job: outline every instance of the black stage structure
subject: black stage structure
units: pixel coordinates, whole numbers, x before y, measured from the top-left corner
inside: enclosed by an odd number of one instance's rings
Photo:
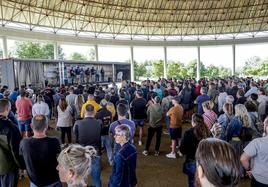
[[[130,80],[130,63],[117,62],[93,61],[85,61],[63,60],[50,60],[28,59],[20,59],[13,58],[9,59],[0,59],[0,81],[2,85],[8,85],[10,89],[24,85],[30,84],[36,88],[42,88],[49,84],[53,86],[58,86],[63,84],[68,85],[95,83],[99,83],[118,82],[124,80]],[[76,73],[80,71],[80,74]]]

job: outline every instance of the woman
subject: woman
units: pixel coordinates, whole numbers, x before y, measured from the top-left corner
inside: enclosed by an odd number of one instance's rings
[[[200,141],[210,136],[210,132],[206,125],[205,124],[202,115],[198,114],[193,114],[192,117],[192,128],[191,128],[185,132],[184,136],[181,142],[180,148],[180,152],[184,155],[186,155],[186,158],[183,167],[183,171],[188,177],[188,186],[190,187],[194,187],[194,181],[196,169],[196,165],[195,156],[196,150]]]
[[[65,98],[61,98],[57,107],[58,117],[57,123],[57,127],[59,127],[61,131],[61,140],[63,145],[65,142],[65,136],[67,133],[68,143],[71,143],[71,138],[72,140],[71,134],[73,122],[72,124],[72,110],[71,106],[68,105]]]
[[[130,138],[131,138],[131,134],[130,130],[128,126],[123,124],[124,125],[120,125],[115,128],[115,134],[114,138],[116,143],[121,145],[121,147],[115,154],[114,163],[108,186],[111,187],[133,187],[137,185],[136,170],[137,152],[135,146],[129,142]]]
[[[146,156],[150,153],[148,152],[150,147],[151,141],[155,133],[156,133],[155,155],[155,156],[159,156],[159,150],[161,142],[162,127],[163,111],[161,107],[160,102],[161,101],[160,97],[156,96],[156,97],[152,99],[153,103],[154,104],[149,105],[148,109],[147,110],[147,114],[149,121],[148,135],[147,138],[145,149],[142,154]]]
[[[258,110],[258,114],[259,114],[262,121],[264,120],[267,115],[266,108],[268,104],[268,96],[265,95],[265,90],[264,88],[260,88],[259,91],[258,100],[257,100],[259,103]]]
[[[220,88],[219,86],[219,90],[218,103],[218,111],[221,113],[223,111],[223,107],[225,103],[227,95],[228,95],[226,91],[225,92],[225,88],[221,86]]]
[[[59,171],[59,175],[61,182],[63,182],[67,183],[69,187],[85,187],[87,186],[85,181],[87,177],[90,172],[89,171],[91,167],[91,157],[95,155],[96,155],[96,151],[92,146],[88,146],[84,147],[80,145],[76,144],[73,144],[61,151],[61,152],[57,160],[58,160],[58,164],[57,169]]]
[[[42,115],[46,116],[46,119],[48,125],[50,110],[49,111],[49,106],[48,106],[46,102],[45,104],[44,97],[42,95],[38,95],[36,99],[36,103],[33,105],[32,110],[32,116],[35,117],[37,115]]]
[[[233,119],[231,120],[230,125],[227,129],[227,136],[226,140],[233,146],[235,150],[237,155],[239,156],[243,153],[243,148],[252,140],[253,132],[251,128],[251,120],[249,115],[245,106],[241,104],[239,104],[235,106],[235,115]],[[241,171],[240,173],[242,178],[246,174],[241,165]]]
[[[170,96],[168,90],[165,89],[164,92],[164,98],[162,100],[161,105],[163,112],[164,116],[172,106],[172,96]],[[170,134],[168,133],[169,131],[169,126],[170,120],[168,116],[165,117],[166,131],[164,131],[164,134]]]
[[[227,133],[227,129],[230,124],[231,121],[234,116],[233,115],[233,105],[229,103],[226,103],[224,104],[222,109],[223,109],[224,114],[221,114],[218,118],[218,123],[222,126],[222,130],[221,134],[220,139],[225,140],[226,140],[227,136],[226,138]]]
[[[202,115],[204,119],[204,123],[206,124],[209,129],[211,129],[213,125],[216,121],[217,119],[217,115],[211,108],[210,101],[206,101],[202,103],[202,105],[204,113]]]
[[[196,163],[197,161],[196,168],[197,172],[196,177],[196,182],[197,186],[204,187],[234,187],[238,185],[239,179],[239,160],[237,155],[234,149],[231,145],[224,141],[218,139],[212,138],[207,139],[203,140],[199,143],[196,153]]]
[[[84,96],[80,94],[76,96],[75,101],[75,119],[81,119],[80,116],[81,111],[82,107],[85,102],[84,97]]]
[[[247,110],[251,120],[251,129],[253,130],[253,134],[254,138],[261,137],[263,133],[263,125],[259,116],[257,112],[257,108],[258,108],[256,104],[252,101],[250,100],[246,102],[245,101],[245,106]]]

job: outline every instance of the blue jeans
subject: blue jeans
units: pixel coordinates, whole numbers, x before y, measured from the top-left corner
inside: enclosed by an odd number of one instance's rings
[[[0,187],[16,187],[18,182],[18,171],[15,171],[11,172],[5,175],[0,175]]]
[[[101,157],[99,156],[97,156],[93,158],[91,164],[91,173],[90,173],[92,178],[93,184],[96,187],[100,187],[102,186],[101,181]]]
[[[62,183],[59,181],[58,181],[54,183],[46,186],[42,186],[45,187],[62,187]],[[31,182],[30,183],[30,187],[38,187],[38,186]]]
[[[165,118],[165,122],[168,133],[169,131],[170,123],[170,119],[167,115]]]
[[[188,161],[184,163],[183,171],[188,177],[188,186],[191,187],[195,187],[195,181],[196,165],[196,161],[192,160],[190,161]]]
[[[113,163],[113,154],[112,141],[111,137],[108,135],[103,135],[105,136],[101,136],[102,143],[105,147],[106,149],[109,162],[110,165],[114,164]]]

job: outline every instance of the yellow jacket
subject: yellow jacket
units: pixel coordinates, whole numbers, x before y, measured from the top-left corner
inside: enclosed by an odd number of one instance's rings
[[[114,118],[116,114],[116,112],[115,108],[113,104],[109,102],[107,106],[107,108],[112,114],[113,119]]]
[[[81,109],[81,115],[80,113],[81,118],[84,118],[85,114],[85,107],[89,104],[91,104],[94,108],[94,112],[96,113],[101,107],[97,102],[96,104],[95,100],[86,100],[88,101],[84,104],[83,105]]]

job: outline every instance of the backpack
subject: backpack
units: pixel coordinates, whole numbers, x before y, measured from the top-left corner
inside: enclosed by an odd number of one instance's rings
[[[241,129],[239,137],[242,142],[247,142],[252,140],[253,134],[253,130],[249,127],[244,127],[244,125]]]
[[[105,127],[109,127],[109,126],[111,122],[111,116],[106,116],[102,118],[102,127],[105,128]]]

